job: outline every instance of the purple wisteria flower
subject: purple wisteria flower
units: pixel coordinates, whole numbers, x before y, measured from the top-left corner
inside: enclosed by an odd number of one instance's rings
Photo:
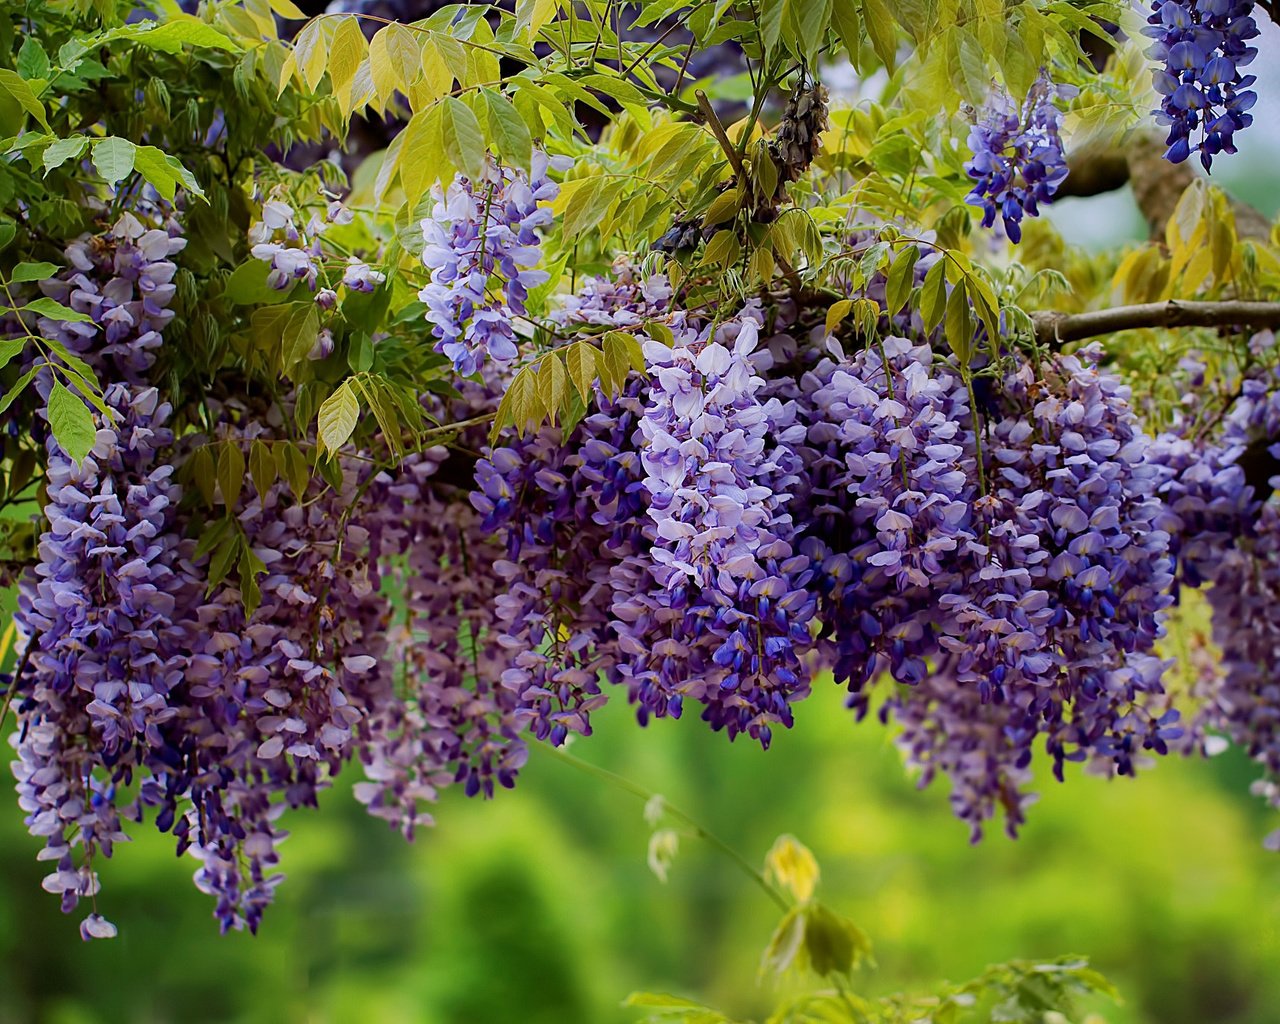
[[[309,231],[300,230],[295,223],[298,214],[289,203],[282,199],[274,198],[263,203],[261,220],[251,226],[248,233],[253,258],[270,264],[267,282],[271,288],[282,291],[290,291],[300,280],[313,290],[316,288],[322,256],[319,235],[324,225],[314,220],[308,225]]]
[[[759,314],[750,309],[713,329],[683,332],[674,349],[650,340],[643,346],[652,376],[638,435],[651,525],[645,530],[650,549],[618,567],[614,608],[623,653],[630,656],[622,671],[644,714],[679,715],[686,697],[704,704],[703,718],[732,737],[744,731],[768,747],[774,724],[791,725],[791,703],[808,694],[809,673],[803,657],[812,642],[810,627],[817,601],[807,588],[813,574],[811,560],[799,551],[789,507],[801,464],[792,447],[805,436],[793,403],[762,395],[764,380],[755,374],[750,359],[759,339]]]
[[[1003,92],[992,95],[983,115],[970,132],[968,142],[973,155],[964,168],[975,184],[966,201],[983,209],[982,226],[990,228],[999,216],[1010,241],[1016,243],[1021,239],[1021,222],[1024,216],[1038,216],[1040,204],[1049,204],[1068,172],[1060,134],[1061,114],[1054,104],[1055,98],[1072,94],[1069,86],[1055,85],[1043,70],[1019,109]]]
[[[1233,133],[1250,125],[1257,96],[1250,89],[1257,77],[1240,73],[1257,56],[1258,48],[1248,43],[1260,32],[1252,16],[1253,0],[1155,0],[1144,33],[1155,40],[1145,53],[1164,66],[1153,71],[1153,87],[1162,98],[1160,108],[1154,111],[1157,123],[1168,127],[1166,159],[1178,164],[1197,151],[1204,168],[1209,171],[1215,154],[1236,152]]]
[[[178,268],[171,258],[187,245],[176,222],[170,218],[151,228],[132,213],[125,213],[103,237],[87,238],[71,243],[65,252],[72,271],[40,283],[46,295],[92,318],[92,323],[55,321],[42,316],[38,325],[42,334],[65,345],[71,352],[88,359],[107,381],[119,381],[135,385],[144,383],[163,339],[161,333],[175,315],[169,306],[176,292],[174,277]]]
[[[179,490],[164,456],[157,453],[173,440],[164,424],[170,411],[153,389],[116,384],[107,388],[103,399],[117,415],[117,425],[100,428],[92,452],[78,465],[49,438],[47,526],[39,545],[40,563],[21,586],[16,620],[29,645],[29,668],[16,682],[19,726],[11,738],[18,756],[13,766],[29,830],[47,843],[39,858],[57,864],[43,888],[61,896],[64,912],[98,893],[93,857],[110,857],[116,844],[125,838],[118,801],[133,774],[168,769],[167,761],[176,755],[162,738],[166,727],[180,714],[185,648],[190,641],[175,611],[194,591],[186,561],[190,550],[174,527]],[[81,929],[86,938],[105,937],[114,930],[95,911]]]
[[[437,340],[436,350],[451,359],[458,373],[469,376],[479,371],[487,357],[504,364],[518,355],[513,317],[525,315],[528,290],[548,281],[547,271],[535,269],[541,259],[541,240],[536,230],[552,221],[548,204],[558,194],[558,186],[546,176],[552,161],[543,152],[535,152],[530,174],[487,161],[484,177],[475,182],[460,176],[440,192],[431,216],[421,222],[425,243],[422,259],[431,274],[431,282],[419,292]],[[490,293],[490,279],[496,277],[501,281],[502,297]]]
[[[640,484],[640,458],[631,441],[642,409],[639,380],[632,380],[622,395],[612,401],[598,394],[598,409],[584,419],[567,440],[550,427],[491,451],[478,465],[472,503],[483,516],[483,528],[496,532],[506,551],[492,566],[504,590],[495,602],[500,644],[508,660],[500,682],[516,699],[518,720],[538,737],[560,745],[570,732],[590,735],[589,714],[606,700],[600,686],[602,676],[617,682],[619,656],[611,615],[613,566],[641,549],[646,500]]]

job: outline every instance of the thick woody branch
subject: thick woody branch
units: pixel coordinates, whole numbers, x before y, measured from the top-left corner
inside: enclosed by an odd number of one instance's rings
[[[1173,299],[1165,302],[1123,306],[1076,314],[1051,311],[1031,313],[1037,339],[1042,344],[1052,346],[1137,328],[1224,327],[1280,328],[1280,302],[1240,301],[1185,301]]]
[[[1163,238],[1165,227],[1185,189],[1194,181],[1195,175],[1189,163],[1173,164],[1164,159],[1165,146],[1157,135],[1145,133],[1131,136],[1121,148],[1108,149],[1091,147],[1072,154],[1069,160],[1069,173],[1059,190],[1059,196],[1085,197],[1117,190],[1129,182],[1138,206],[1148,224],[1153,238]],[[1232,200],[1237,232],[1241,237],[1266,238],[1271,226],[1266,217],[1247,204]]]

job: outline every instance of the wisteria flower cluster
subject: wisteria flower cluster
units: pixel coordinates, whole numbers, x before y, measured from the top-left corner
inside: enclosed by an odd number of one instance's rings
[[[1274,806],[1280,808],[1280,692],[1273,669],[1279,653],[1274,595],[1280,580],[1280,509],[1273,494],[1280,479],[1273,476],[1267,483],[1272,495],[1263,495],[1246,474],[1243,463],[1260,455],[1276,460],[1280,455],[1280,397],[1273,374],[1245,378],[1217,436],[1182,436],[1186,431],[1162,435],[1151,457],[1161,471],[1166,523],[1178,552],[1180,581],[1189,586],[1207,586],[1206,596],[1212,613],[1212,636],[1223,653],[1221,662],[1203,674],[1196,688],[1201,707],[1193,725],[1191,749],[1213,751],[1217,733],[1227,736],[1262,766],[1264,774],[1254,788]],[[1266,840],[1270,848],[1280,848],[1279,829]]]
[[[558,186],[546,176],[552,159],[535,151],[530,174],[489,161],[482,179],[473,182],[460,177],[438,192],[432,215],[421,222],[425,243],[422,258],[432,277],[420,293],[437,341],[435,349],[449,358],[460,375],[476,374],[488,357],[499,363],[510,362],[518,353],[513,317],[526,315],[529,290],[545,282],[548,274],[536,268],[541,258],[539,228],[551,223],[551,211],[546,205],[558,195]],[[501,298],[490,293],[490,281],[495,277],[501,281]]]
[[[1060,136],[1061,114],[1053,100],[1071,93],[1070,87],[1056,84],[1043,71],[1019,108],[1005,93],[994,93],[979,120],[970,131],[968,143],[973,155],[964,168],[975,184],[966,202],[983,209],[982,227],[993,227],[998,216],[1010,241],[1016,243],[1021,239],[1021,222],[1024,216],[1038,216],[1040,205],[1050,203],[1068,172]]]
[[[1249,44],[1260,32],[1252,16],[1255,4],[1250,0],[1158,0],[1152,3],[1145,34],[1155,40],[1145,53],[1163,66],[1153,71],[1153,87],[1161,97],[1161,107],[1154,112],[1157,123],[1168,127],[1166,159],[1178,164],[1197,152],[1206,171],[1210,170],[1214,155],[1235,152],[1234,133],[1251,125],[1256,93],[1250,90],[1257,77],[1240,71],[1255,59],[1258,47]]]
[[[644,348],[653,382],[639,427],[644,482],[653,528],[645,566],[655,585],[638,589],[616,612],[626,623],[624,636],[636,659],[628,673],[644,707],[655,714],[679,713],[681,701],[690,695],[706,705],[705,719],[733,736],[743,731],[768,746],[773,724],[791,725],[790,703],[808,694],[808,669],[801,658],[811,643],[810,624],[816,603],[806,587],[812,576],[810,562],[795,549],[796,530],[788,508],[801,468],[793,447],[805,433],[794,404],[762,394],[764,383],[749,362],[759,338],[758,314],[749,308],[735,319],[692,338],[681,338],[673,349],[652,340]]]
[[[831,670],[859,719],[878,709],[923,782],[948,775],[955,809],[976,838],[999,810],[1014,833],[1025,816],[1033,750],[1045,747],[1060,778],[1070,761],[1126,775],[1181,736],[1154,649],[1178,586],[1211,582],[1218,638],[1236,650],[1195,727],[1225,730],[1263,762],[1276,788],[1276,704],[1266,612],[1280,531],[1242,473],[1242,455],[1280,435],[1280,402],[1267,379],[1248,379],[1214,446],[1178,434],[1147,438],[1118,379],[1099,368],[1095,349],[1032,362],[1010,351],[975,375],[927,342],[889,335],[849,354],[785,303],[767,311],[754,300],[728,315],[677,310],[670,284],[625,264],[589,281],[549,316],[567,334],[623,329],[639,336],[646,366],[609,394],[599,385],[582,420],[486,443],[481,426],[467,426],[455,447],[429,447],[389,465],[340,459],[329,481],[246,483],[229,511],[245,553],[237,574],[210,585],[198,503],[184,499],[173,467],[199,443],[247,451],[287,436],[236,401],[207,397],[208,436],[175,438],[152,380],[183,241],[171,216],[145,208],[70,247],[67,270],[44,288],[93,322],[40,324],[111,382],[95,448],[79,465],[49,441],[49,502],[38,567],[23,585],[19,618],[31,655],[16,688],[18,791],[54,869],[44,884],[70,908],[97,897],[95,858],[112,856],[132,820],[148,819],[199,860],[196,883],[213,896],[223,928],[257,928],[280,880],[281,814],[314,804],[336,774],[358,760],[357,799],[410,838],[431,820],[430,806],[446,785],[486,798],[515,784],[531,743],[591,735],[592,713],[622,691],[643,723],[697,709],[710,727],[769,746],[823,670]],[[438,422],[482,421],[496,410],[510,375],[493,373],[421,402]],[[495,250],[494,275],[517,282],[533,258]],[[95,905],[82,926],[86,938],[114,933]],[[534,192],[504,171],[501,190]],[[246,609],[248,573],[261,601]],[[51,367],[42,368],[36,385],[49,394]],[[351,290],[369,280],[353,263]]]

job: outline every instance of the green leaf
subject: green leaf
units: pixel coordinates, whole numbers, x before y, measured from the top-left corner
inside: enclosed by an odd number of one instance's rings
[[[244,541],[242,534],[237,531],[224,531],[220,534],[220,538],[209,564],[206,596],[210,595],[226,578],[241,552]]]
[[[36,119],[46,131],[50,131],[43,104],[37,98],[29,85],[18,73],[11,70],[0,68],[0,88],[9,94],[25,111]]]
[[[274,12],[287,20],[305,20],[308,16],[290,0],[269,0],[269,5]]]
[[[189,463],[191,478],[195,483],[204,501],[206,506],[212,506],[214,498],[216,482],[216,472],[213,456],[209,446],[205,445],[197,449],[192,456]]]
[[[310,470],[307,461],[295,444],[281,441],[274,446],[274,453],[280,476],[287,480],[295,496],[299,499],[304,498],[310,479]]]
[[[897,27],[892,10],[887,0],[862,0],[862,17],[875,53],[886,67],[892,72],[895,66],[898,44]]]
[[[45,150],[42,159],[46,174],[70,159],[78,159],[89,145],[89,138],[84,135],[75,135],[67,138],[57,139]]]
[[[281,364],[286,373],[305,360],[317,341],[319,330],[319,319],[317,309],[313,302],[297,303],[284,328],[281,340]]]
[[[238,568],[240,587],[246,616],[252,616],[261,603],[261,594],[257,579],[258,574],[265,572],[266,565],[245,545],[241,553]]]
[[[27,344],[27,338],[12,338],[0,340],[0,368],[6,366],[13,358],[24,350]]]
[[[114,185],[125,178],[134,169],[137,147],[126,139],[110,136],[94,143],[92,154],[92,162],[107,184]]]
[[[705,246],[700,264],[704,266],[722,269],[727,269],[736,263],[741,254],[741,248],[734,231],[726,229],[721,229],[715,233]]]
[[[761,965],[761,971],[781,974],[797,964],[797,959],[804,949],[805,916],[803,907],[792,907],[786,914],[775,930],[764,952]]]
[[[47,414],[54,437],[62,448],[78,465],[93,447],[96,439],[96,428],[92,414],[83,401],[60,382],[55,382],[48,401]]]
[[[786,7],[791,33],[795,40],[795,46],[791,47],[796,56],[815,63],[825,41],[828,26],[831,20],[833,0],[792,0]],[[841,4],[851,4],[852,0],[835,0],[837,6]]]
[[[831,24],[845,46],[851,63],[857,68],[859,54],[861,49],[862,31],[857,5],[849,0],[836,0],[832,9]]]
[[[10,277],[10,283],[22,283],[45,280],[57,273],[60,268],[54,264],[46,262],[23,262],[16,265]]]
[[[947,299],[945,272],[945,258],[941,258],[926,273],[921,292],[921,311],[927,332],[932,333],[941,321],[945,312]]]
[[[224,516],[216,521],[213,525],[203,529],[196,543],[194,554],[197,559],[205,556],[221,543],[230,527],[232,520]]]
[[[270,448],[263,440],[255,439],[251,446],[249,460],[249,470],[256,493],[260,496],[265,495],[277,476],[277,468]]]
[[[512,383],[510,390],[512,401],[512,421],[518,431],[523,432],[536,426],[543,417],[543,410],[539,399],[534,372],[531,367],[527,366],[519,371]]]
[[[206,198],[205,193],[192,172],[187,169],[177,158],[171,155],[166,155],[165,159],[181,184],[193,195],[202,199]]]
[[[724,192],[717,196],[708,207],[702,221],[704,227],[710,227],[729,220],[736,215],[742,204],[742,195],[739,189],[735,187]]]
[[[849,920],[831,911],[821,904],[815,904],[808,909],[804,932],[805,953],[812,969],[819,975],[848,974],[870,950],[870,943],[865,933]]]
[[[163,198],[170,201],[174,199],[177,184],[181,181],[186,185],[188,180],[194,184],[195,179],[182,166],[177,160],[154,146],[137,146],[134,155],[134,167],[148,183],[152,185]],[[193,191],[203,195],[197,186]]]
[[[885,314],[891,317],[898,313],[906,303],[914,283],[914,269],[920,254],[917,245],[909,245],[901,251],[892,264],[887,276]]]
[[[70,308],[48,297],[41,297],[30,302],[24,306],[21,310],[47,317],[58,322],[93,322],[90,316]]]
[[[974,327],[965,281],[954,286],[947,300],[944,330],[949,346],[956,355],[962,367],[967,372],[972,353],[972,339]]]
[[[444,147],[450,161],[464,172],[473,180],[479,180],[483,175],[485,156],[485,143],[483,134],[476,116],[464,102],[456,97],[448,96],[442,102],[442,131]]]
[[[585,341],[578,341],[566,349],[565,363],[568,373],[584,403],[589,406],[593,397],[592,385],[597,376],[597,350]]]
[[[217,481],[223,503],[230,513],[236,507],[244,482],[246,462],[243,452],[237,443],[232,440],[222,443],[217,462]]]
[[[555,212],[562,213],[561,230],[562,239],[569,241],[586,231],[599,225],[609,207],[618,196],[625,185],[625,180],[594,175],[566,182],[552,207]]]
[[[235,41],[212,26],[191,15],[177,14],[167,16],[164,23],[145,22],[118,33],[121,37],[130,39],[148,48],[172,54],[180,53],[184,45],[225,50],[229,52],[239,52],[241,48]]]
[[[49,58],[41,43],[33,36],[29,35],[24,40],[17,54],[16,67],[19,75],[25,80],[38,79],[48,79],[51,66]]]
[[[250,259],[248,263],[243,263],[230,273],[223,294],[227,299],[239,306],[255,306],[283,297],[283,293],[267,284],[267,275],[271,273],[271,265],[264,260]]]
[[[487,108],[490,134],[500,155],[509,163],[528,171],[532,158],[532,140],[528,127],[512,103],[494,90],[484,89],[483,94]]]
[[[351,113],[353,97],[353,84],[368,47],[358,20],[354,16],[339,18],[330,45],[328,56],[328,70],[332,91],[344,114]]]
[[[8,410],[10,406],[24,391],[40,367],[37,365],[28,370],[0,398],[0,414]]]
[[[604,336],[602,344],[601,377],[602,384],[607,380],[609,386],[608,390],[615,394],[622,390],[631,369],[631,361],[626,342],[622,339],[629,337],[622,332],[611,331]]]
[[[354,378],[354,383],[364,397],[377,422],[384,441],[397,456],[402,450],[402,433],[400,425],[399,406],[388,381],[379,374],[367,374],[362,377]]]
[[[640,340],[632,333],[625,331],[610,331],[605,335],[604,344],[606,351],[611,345],[620,349],[629,367],[641,373],[647,373],[647,366]]]
[[[349,440],[358,422],[360,409],[359,402],[348,380],[343,382],[320,407],[318,414],[318,435],[322,449],[334,454]]]
[[[410,209],[435,184],[453,173],[443,142],[444,103],[437,103],[413,115],[401,136],[404,140],[398,163],[402,187]]]
[[[596,73],[583,76],[576,80],[582,85],[617,100],[621,103],[643,106],[647,103],[647,98],[636,86],[621,78]]]

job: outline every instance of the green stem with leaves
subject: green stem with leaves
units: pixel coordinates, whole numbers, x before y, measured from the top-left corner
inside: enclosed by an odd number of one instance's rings
[[[697,836],[726,857],[766,893],[769,898],[784,912],[791,910],[790,904],[746,858],[726,842],[687,813],[669,803],[666,799],[620,775],[609,770],[582,760],[563,750],[545,743],[537,743],[536,748],[551,757],[605,781],[648,803],[656,798],[661,800],[664,812],[670,817],[688,828]]]

